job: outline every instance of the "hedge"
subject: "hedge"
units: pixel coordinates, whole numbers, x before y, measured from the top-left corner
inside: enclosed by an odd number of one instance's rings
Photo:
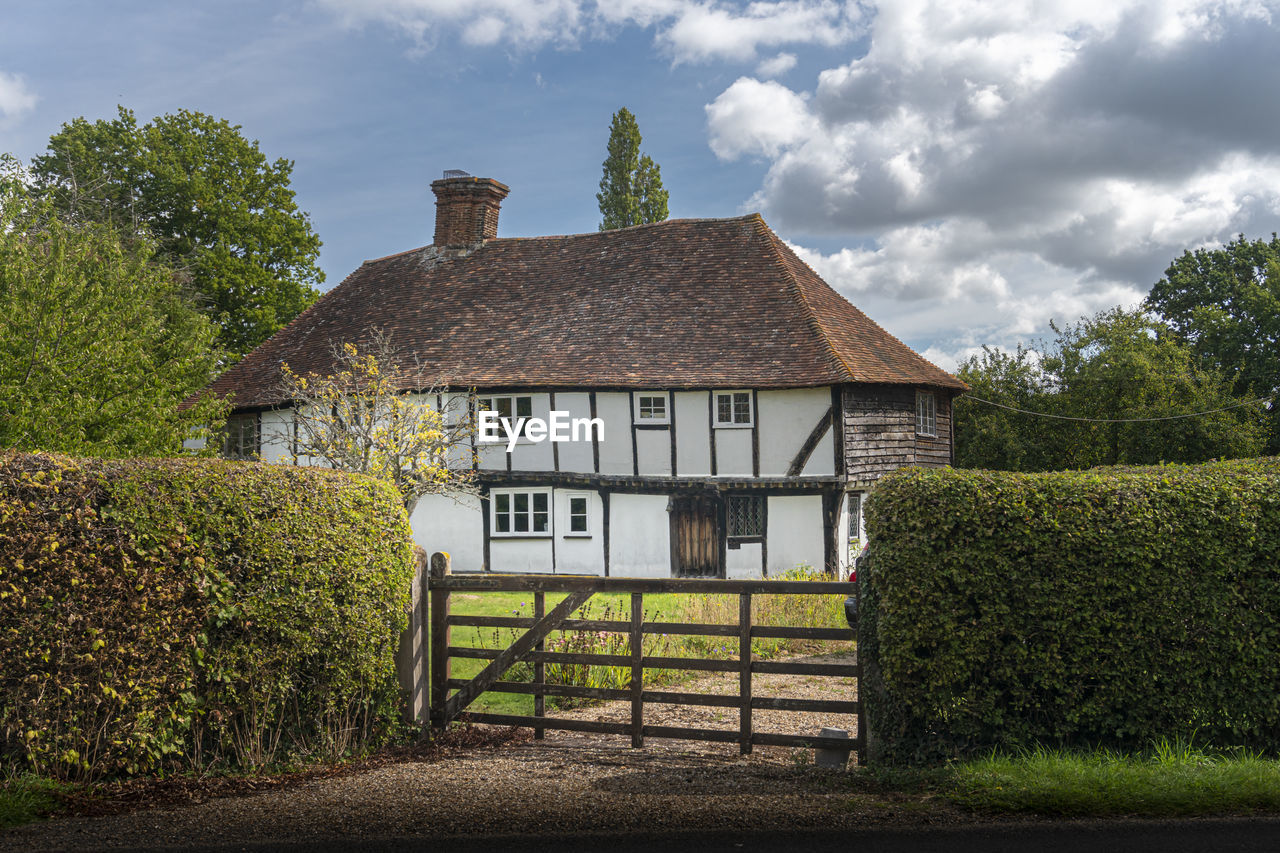
[[[873,737],[872,758],[891,762],[933,761],[999,747],[1017,748],[1035,745],[1143,747],[1154,737],[1184,738],[1213,745],[1241,745],[1274,753],[1280,749],[1280,463],[1270,458],[1189,466],[1101,469],[1043,474],[907,469],[881,480],[867,503],[868,567],[861,575],[864,610],[858,646],[864,662],[863,694]]]
[[[8,452],[0,461],[0,761],[60,777],[87,778],[219,765],[247,767],[308,755],[327,755],[372,744],[386,736],[397,717],[399,696],[393,658],[411,590],[412,542],[407,519],[395,489],[377,481],[323,470],[215,460],[86,460]]]

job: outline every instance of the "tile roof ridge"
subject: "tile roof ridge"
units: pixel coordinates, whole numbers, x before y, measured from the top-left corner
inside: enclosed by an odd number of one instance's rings
[[[652,223],[643,223],[619,228],[576,233],[539,235],[496,237],[484,241],[485,245],[497,243],[525,241],[559,240],[583,237],[603,236],[649,229],[660,229],[666,226],[685,224],[700,224],[705,223],[718,224],[740,222],[747,222],[760,216],[759,212],[733,217],[693,217],[670,219]]]
[[[371,259],[367,259],[362,262],[361,266],[377,263],[389,260],[419,252],[432,248],[433,243],[428,245],[414,248]],[[348,277],[355,274],[353,271]]]
[[[758,231],[767,241],[773,261],[781,270],[787,281],[787,289],[806,316],[808,323],[818,336],[827,353],[841,369],[849,382],[858,381],[845,358],[838,351],[820,320],[817,313],[810,304],[795,274],[786,263],[778,245],[780,239],[767,224],[759,213],[754,214]]]

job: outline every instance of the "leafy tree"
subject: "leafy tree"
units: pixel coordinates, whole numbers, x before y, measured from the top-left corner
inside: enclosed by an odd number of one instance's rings
[[[1280,391],[1280,238],[1273,234],[1271,240],[1247,241],[1242,234],[1223,248],[1188,251],[1174,261],[1148,294],[1147,305],[1164,318],[1173,334],[1189,345],[1201,367],[1237,372],[1236,394],[1268,397]],[[1280,452],[1280,408],[1273,403],[1269,452]]]
[[[201,113],[182,110],[139,127],[132,112],[121,107],[114,121],[74,119],[51,138],[48,152],[32,162],[38,186],[64,218],[109,223],[129,232],[155,237],[159,258],[174,268],[193,292],[201,308],[220,325],[219,343],[234,357],[242,356],[289,322],[316,299],[323,274],[316,265],[320,244],[306,213],[298,210],[290,184],[293,162],[282,158],[269,163],[254,141],[246,140],[237,126]]]
[[[1052,326],[1058,337],[1033,349],[1020,347],[1014,355],[989,350],[966,361],[958,375],[974,389],[968,399],[961,397],[956,406],[957,466],[1029,471],[1092,467],[1100,465],[1188,462],[1258,455],[1267,439],[1261,404],[1234,396],[1233,375],[1200,366],[1190,348],[1173,335],[1165,324],[1141,312],[1116,309],[1062,328]]]
[[[363,353],[351,342],[333,348],[335,372],[327,376],[299,374],[283,363],[281,390],[293,403],[297,439],[292,462],[321,462],[333,468],[366,474],[388,481],[398,490],[410,516],[420,498],[426,494],[471,491],[472,463],[468,440],[473,432],[470,417],[454,417],[422,402],[446,390],[435,387],[407,367],[388,336],[376,331],[370,347]],[[414,395],[401,392],[408,387],[425,389]]]
[[[114,228],[97,222],[69,222],[28,192],[25,173],[15,159],[0,158],[0,352],[0,447],[94,456],[173,455],[180,452],[183,439],[207,434],[207,426],[218,426],[226,411],[223,402],[207,398],[182,409],[183,400],[208,382],[217,363],[216,327],[188,303],[169,269],[153,262],[154,247],[143,239],[122,243]]]
[[[634,114],[622,107],[613,115],[608,146],[608,155],[603,164],[603,174],[597,199],[603,217],[599,230],[608,230],[646,223],[661,222],[668,218],[668,192],[663,188],[659,166],[649,156],[640,154],[641,136]]]

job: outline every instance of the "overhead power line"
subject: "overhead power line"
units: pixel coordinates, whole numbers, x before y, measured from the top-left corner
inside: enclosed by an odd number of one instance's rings
[[[1265,397],[1238,403],[1229,406],[1207,411],[1159,417],[1135,418],[1091,418],[1061,415],[1032,411],[991,401],[966,394],[960,399],[971,400],[1018,413],[1045,418],[1070,421],[1096,423],[1137,423],[1178,420],[1223,412],[1242,407],[1271,401],[1274,397]]]

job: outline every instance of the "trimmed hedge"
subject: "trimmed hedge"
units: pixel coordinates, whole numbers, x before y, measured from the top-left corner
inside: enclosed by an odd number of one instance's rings
[[[863,694],[873,735],[872,758],[894,762],[934,761],[999,746],[1012,749],[1036,744],[1141,747],[1157,736],[1280,751],[1280,460],[1269,458],[1198,465],[1100,469],[1043,474],[907,469],[881,480],[868,501],[869,569],[862,573],[863,615],[858,646],[864,662]]]
[[[309,755],[329,755],[375,743],[397,723],[399,698],[393,658],[411,592],[413,540],[396,490],[372,479],[313,469],[213,460],[75,460],[60,456],[4,453],[0,465],[0,758],[60,777],[89,778],[223,763],[243,767]]]

